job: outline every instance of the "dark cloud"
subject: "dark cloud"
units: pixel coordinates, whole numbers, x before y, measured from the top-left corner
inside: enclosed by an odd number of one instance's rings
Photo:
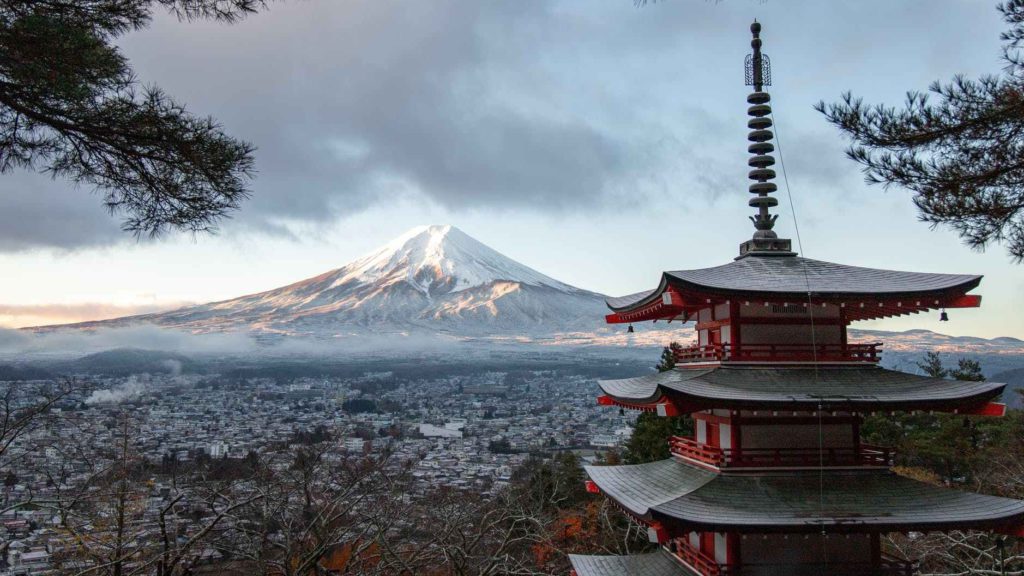
[[[452,1],[395,4],[369,1],[339,3],[312,2],[281,6],[233,28],[215,28],[222,36],[210,39],[214,25],[198,24],[203,40],[189,47],[180,23],[162,22],[126,46],[130,54],[175,94],[188,93],[187,86],[217,86],[221,96],[231,93],[230,102],[198,93],[187,101],[210,110],[232,130],[259,145],[257,193],[237,219],[244,224],[259,224],[283,218],[328,220],[412,194],[453,209],[497,208],[588,209],[604,206],[661,160],[657,133],[636,139],[588,116],[587,110],[567,107],[563,57],[579,57],[563,35],[575,15],[552,13],[552,3],[471,3]],[[183,45],[177,56],[193,63],[186,69],[168,69],[156,46]],[[607,99],[599,91],[587,96],[595,105]],[[633,16],[635,9],[625,4],[622,13]]]
[[[0,252],[12,252],[44,247],[70,250],[83,246],[111,243],[125,239],[116,220],[112,219],[102,205],[101,197],[85,189],[78,189],[62,180],[54,180],[44,175],[21,171],[0,175]]]

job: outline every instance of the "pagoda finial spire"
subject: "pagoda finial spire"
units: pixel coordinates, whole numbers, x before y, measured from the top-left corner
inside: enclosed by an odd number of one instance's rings
[[[771,70],[769,57],[761,52],[762,42],[760,38],[761,24],[755,20],[750,28],[752,35],[751,46],[754,52],[746,57],[745,76],[746,85],[753,86],[754,90],[747,98],[750,131],[748,135],[749,145],[748,150],[752,155],[748,162],[750,168],[749,179],[754,181],[749,188],[750,193],[756,195],[748,201],[750,207],[758,208],[758,213],[750,218],[756,229],[752,239],[742,244],[740,248],[740,257],[754,253],[765,255],[792,255],[790,240],[779,239],[773,229],[777,216],[769,213],[769,209],[778,205],[778,200],[769,195],[777,190],[776,184],[772,182],[776,175],[772,167],[776,161],[770,154],[774,151],[771,114],[770,95],[764,91],[764,86],[771,86]]]

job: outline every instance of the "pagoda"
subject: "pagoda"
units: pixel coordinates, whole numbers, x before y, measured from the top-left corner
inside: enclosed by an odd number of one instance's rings
[[[861,442],[860,426],[866,414],[931,411],[968,415],[1001,416],[1006,406],[994,402],[1004,390],[1004,384],[944,380],[880,368],[881,343],[848,343],[847,327],[853,322],[938,310],[979,307],[982,297],[968,293],[979,285],[981,276],[906,272],[856,267],[804,258],[773,230],[776,221],[772,119],[769,94],[770,72],[768,57],[761,53],[760,24],[751,25],[753,54],[747,57],[746,78],[753,91],[748,97],[750,207],[755,208],[753,237],[740,245],[738,257],[726,264],[710,268],[664,272],[654,290],[608,300],[610,324],[663,320],[695,323],[697,343],[676,353],[676,367],[669,371],[622,380],[601,381],[600,404],[676,417],[690,413],[695,423],[695,437],[669,437],[670,459],[637,465],[587,466],[587,490],[602,494],[633,520],[645,526],[657,552],[628,556],[570,556],[575,576],[774,575],[911,575],[916,567],[911,561],[886,555],[881,543],[882,533],[977,529],[1024,536],[1024,502],[934,486],[893,473],[893,450]]]

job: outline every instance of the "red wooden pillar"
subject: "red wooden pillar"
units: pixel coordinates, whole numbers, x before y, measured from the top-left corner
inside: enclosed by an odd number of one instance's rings
[[[854,453],[855,460],[859,464],[864,464],[861,460],[861,442],[860,429],[862,417],[858,415],[855,415],[853,421],[852,426]]]
[[[739,533],[727,533],[727,558],[726,563],[730,568],[734,570],[738,568],[740,563],[740,543],[741,539]]]
[[[739,359],[742,355],[740,312],[740,303],[735,301],[730,301],[730,336],[731,348],[735,357]]]

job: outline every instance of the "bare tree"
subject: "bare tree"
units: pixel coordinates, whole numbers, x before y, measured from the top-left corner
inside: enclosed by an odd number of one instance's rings
[[[137,425],[127,413],[121,413],[117,427],[106,434],[79,437],[76,449],[67,451],[64,456],[84,458],[89,462],[85,476],[55,478],[63,488],[55,491],[51,505],[62,519],[59,531],[63,545],[55,555],[59,571],[63,574],[79,576],[139,576],[143,575],[180,576],[193,573],[196,567],[209,560],[203,552],[227,532],[227,519],[239,508],[254,503],[261,496],[242,491],[238,482],[217,482],[208,480],[200,471],[194,471],[175,485],[158,494],[152,472],[136,452],[132,443]],[[65,459],[64,466],[77,469],[71,461]]]
[[[63,378],[53,381],[27,382],[0,382],[0,471],[5,477],[5,484],[10,484],[17,476],[16,470],[28,467],[27,458],[41,445],[36,440],[40,432],[52,427],[58,417],[56,407],[62,402],[87,390],[87,385],[74,379]],[[6,489],[0,514],[31,503],[36,497],[30,486],[27,495],[13,502]]]
[[[406,487],[401,481],[402,475],[389,470],[387,458],[351,458],[329,453],[325,445],[302,447],[298,452],[266,455],[251,489],[258,498],[231,513],[233,531],[226,553],[234,558],[241,573],[273,574],[283,576],[305,576],[328,573],[337,574],[363,573],[366,566],[380,563],[373,552],[403,513],[400,508]]]

